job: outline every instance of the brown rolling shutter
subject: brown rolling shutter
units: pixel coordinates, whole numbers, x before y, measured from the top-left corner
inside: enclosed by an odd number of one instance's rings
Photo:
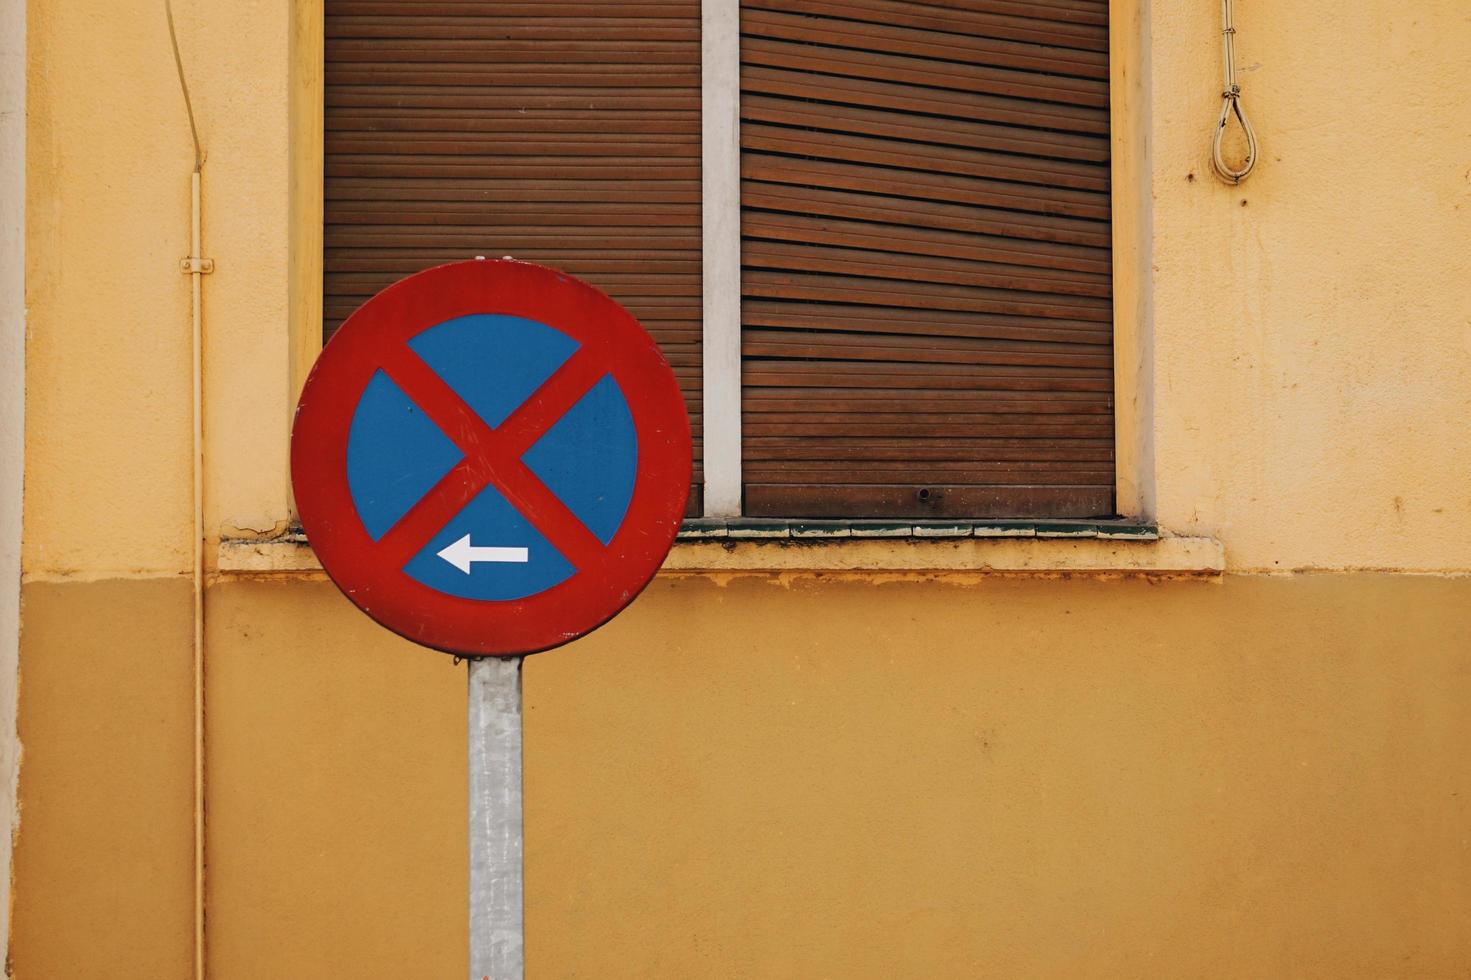
[[[694,427],[697,465],[690,512],[699,513],[700,461],[701,230],[700,206],[700,1],[591,3],[415,0],[326,0],[325,268],[324,327],[328,335],[363,300],[398,278],[433,265],[479,255],[510,256],[553,266],[587,279],[624,304],[656,337],[681,380]]]
[[[745,0],[742,6],[743,404],[745,504],[750,515],[794,517],[1086,517],[1113,513],[1112,333],[1107,2],[1103,0]]]

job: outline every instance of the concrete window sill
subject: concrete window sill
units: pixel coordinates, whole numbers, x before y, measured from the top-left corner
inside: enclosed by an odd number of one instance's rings
[[[798,572],[1139,575],[1152,576],[1216,576],[1224,571],[1224,551],[1219,541],[1210,538],[1173,536],[1150,525],[1120,522],[1004,521],[950,521],[946,522],[717,520],[687,520],[662,570],[667,573]],[[300,532],[273,539],[227,539],[220,543],[216,572],[223,575],[321,574],[321,565]]]

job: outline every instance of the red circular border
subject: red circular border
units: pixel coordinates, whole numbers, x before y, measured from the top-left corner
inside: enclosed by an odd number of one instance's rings
[[[672,545],[686,506],[692,469],[690,426],[676,378],[653,339],[622,306],[586,283],[547,267],[507,260],[473,260],[436,267],[405,278],[372,297],[345,321],[325,346],[305,384],[296,412],[291,445],[292,480],[298,512],[309,540],[328,575],[352,602],[382,625],[411,641],[461,656],[513,656],[546,650],[591,632],[622,610],[653,578]],[[452,318],[474,314],[505,314],[540,321],[568,335],[606,364],[629,404],[637,435],[638,467],[632,498],[621,526],[599,560],[550,589],[518,601],[467,600],[431,589],[380,559],[353,503],[346,476],[347,435],[355,409],[369,380],[384,362],[409,353],[406,342],[421,331]]]

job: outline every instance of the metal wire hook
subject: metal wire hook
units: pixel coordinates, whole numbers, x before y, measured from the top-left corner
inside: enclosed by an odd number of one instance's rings
[[[1212,142],[1212,166],[1218,176],[1224,181],[1233,185],[1241,183],[1253,170],[1258,156],[1258,145],[1254,131],[1241,105],[1238,93],[1226,92],[1223,97],[1223,102]],[[1224,159],[1222,148],[1223,138],[1230,118],[1234,113],[1246,137],[1248,146],[1247,154],[1240,168],[1231,168]]]
[[[1222,0],[1223,24],[1222,34],[1224,81],[1222,96],[1223,101],[1212,141],[1212,167],[1220,179],[1233,185],[1241,183],[1253,170],[1258,158],[1258,144],[1254,131],[1240,102],[1240,88],[1235,79],[1234,48],[1235,31],[1232,14],[1232,0]],[[1233,114],[1242,128],[1248,144],[1247,154],[1240,168],[1232,168],[1223,157],[1222,146],[1225,130]]]

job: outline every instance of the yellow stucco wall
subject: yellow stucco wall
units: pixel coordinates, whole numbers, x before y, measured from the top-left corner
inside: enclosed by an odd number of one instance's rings
[[[19,735],[24,749],[21,804],[15,856],[10,959],[17,978],[188,977],[191,971],[193,926],[191,600],[188,582],[162,579],[133,579],[86,583],[32,582],[24,586]]]
[[[1407,4],[1378,0],[1347,4],[1242,2],[1235,4],[1239,79],[1263,148],[1258,170],[1237,189],[1209,176],[1206,142],[1219,101],[1218,4],[1161,2],[1152,3],[1151,117],[1154,450],[1159,520],[1169,528],[1221,537],[1233,568],[1327,567],[1465,569],[1471,566],[1471,446],[1464,434],[1471,407],[1471,203],[1471,128],[1467,128],[1471,7],[1457,0]]]
[[[1227,578],[1222,582],[988,580],[978,584],[662,579],[621,619],[563,652],[530,660],[526,673],[528,971],[540,977],[1464,976],[1471,957],[1470,775],[1461,748],[1471,740],[1471,580],[1358,574]],[[211,594],[209,928],[211,977],[435,977],[464,975],[464,669],[374,628],[325,582],[232,582]],[[14,955],[18,976],[187,976],[189,905],[187,672],[169,668],[167,650],[186,651],[187,621],[144,622],[168,602],[157,583],[34,584],[28,592],[24,730],[27,745]]]
[[[1471,384],[1470,11],[1461,0],[1367,1],[1333,12],[1301,0],[1236,5],[1242,83],[1265,150],[1258,172],[1238,190],[1213,182],[1204,155],[1220,89],[1214,4],[1117,3],[1123,114],[1141,179],[1117,189],[1137,217],[1138,262],[1119,271],[1130,306],[1121,416],[1142,420],[1124,475],[1166,529],[1221,540],[1231,573],[1215,581],[810,577],[666,576],[605,631],[527,666],[528,959],[532,976],[1464,976],[1471,968],[1466,745],[1471,726],[1471,456],[1464,434]],[[154,3],[76,4],[30,3],[27,296],[30,314],[20,729],[24,752],[11,955],[17,977],[187,977],[192,923],[188,281],[176,268],[187,249],[189,139],[161,10]],[[464,972],[464,670],[377,631],[321,580],[219,575],[208,592],[208,938],[212,977],[442,977]],[[206,332],[207,532],[269,530],[287,519],[285,453],[300,279],[301,156],[315,141],[298,127],[311,4],[179,2],[180,35],[205,144]]]

